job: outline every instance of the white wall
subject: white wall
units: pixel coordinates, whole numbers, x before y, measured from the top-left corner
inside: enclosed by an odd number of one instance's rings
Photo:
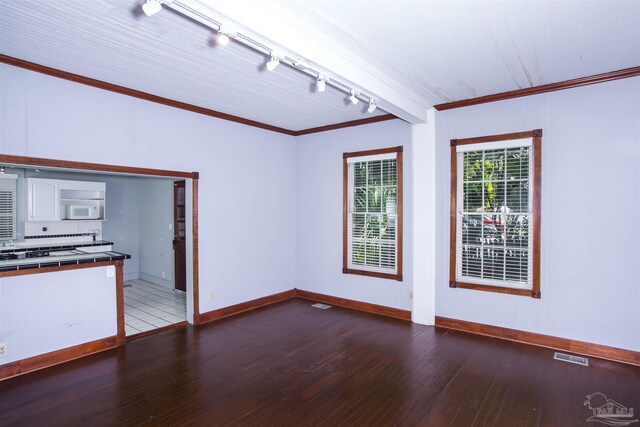
[[[436,315],[636,350],[640,350],[640,281],[637,271],[640,255],[640,80],[636,77],[587,87],[441,112],[437,115],[437,178],[438,182]],[[448,288],[450,163],[449,139],[472,137],[536,129],[543,128],[542,151],[541,299]]]
[[[8,356],[0,360],[2,364],[112,336],[117,335],[116,300],[116,286],[114,274],[108,275],[109,267],[98,267],[60,272],[0,278],[0,342],[8,343]]]
[[[131,259],[125,260],[124,267],[124,280],[139,279],[140,263],[140,216],[141,212],[139,200],[141,192],[140,179],[129,177],[101,175],[92,176],[93,180],[105,182],[106,186],[105,203],[105,211],[106,220],[103,224],[102,238],[113,243],[113,250],[131,255]]]
[[[200,172],[199,195],[200,310],[204,312],[287,290],[295,286],[294,248],[296,145],[293,137],[246,126],[156,104],[5,65],[0,65],[0,152],[9,154],[175,170]],[[215,301],[208,298],[210,292],[215,292]]]
[[[140,207],[139,228],[140,238],[139,242],[140,266],[139,270],[141,278],[173,289],[174,285],[173,230],[173,181],[165,179],[145,179],[140,181]]]
[[[412,290],[412,261],[410,252],[412,245],[412,177],[411,126],[399,119],[365,126],[355,127],[298,137],[297,148],[297,169],[296,274],[296,288],[366,302],[408,310],[413,306],[409,295]],[[393,147],[403,145],[404,187],[403,191],[404,233],[403,282],[399,281],[347,274],[342,274],[343,153],[379,148]]]

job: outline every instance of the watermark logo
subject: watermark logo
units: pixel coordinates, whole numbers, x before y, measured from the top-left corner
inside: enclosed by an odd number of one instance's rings
[[[614,426],[625,426],[630,425],[639,421],[636,417],[634,420],[634,412],[633,408],[628,408],[613,400],[608,398],[602,393],[597,392],[587,396],[584,405],[593,411],[593,415],[587,419],[587,422],[592,421]]]

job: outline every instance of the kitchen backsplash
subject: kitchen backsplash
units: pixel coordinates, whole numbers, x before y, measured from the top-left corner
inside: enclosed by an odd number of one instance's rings
[[[102,221],[92,221],[84,220],[76,221],[68,220],[66,221],[44,222],[25,222],[24,237],[27,242],[57,243],[76,242],[88,241],[92,240],[95,233],[97,241],[102,239]],[[46,227],[46,231],[42,230]]]

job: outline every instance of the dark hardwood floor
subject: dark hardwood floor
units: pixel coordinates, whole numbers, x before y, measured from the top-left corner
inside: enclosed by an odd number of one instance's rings
[[[626,406],[640,410],[640,368],[591,358],[589,368],[552,360],[554,351],[465,333],[444,330],[340,308],[321,310],[310,307],[309,301],[292,300],[195,328],[184,328],[129,342],[125,348],[109,351],[30,374],[0,382],[0,426],[74,425],[93,426],[134,425],[245,425],[250,426],[347,425],[506,426],[558,426],[597,425],[585,421],[592,413],[583,403],[588,395],[598,391]]]

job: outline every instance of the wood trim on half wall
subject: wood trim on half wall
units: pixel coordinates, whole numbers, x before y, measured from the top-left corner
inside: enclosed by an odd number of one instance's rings
[[[381,315],[409,321],[411,320],[411,311],[369,303],[338,297],[297,289],[295,289],[295,296],[304,299],[328,304],[356,310],[378,315]]]
[[[104,90],[187,111],[241,124],[296,137],[309,134],[391,120],[398,118],[391,114],[387,114],[306,129],[296,131],[233,115],[156,95],[80,75],[5,55],[0,54],[0,62],[13,66],[55,77]]]
[[[435,326],[443,328],[477,334],[532,345],[584,355],[633,365],[640,366],[640,352],[613,347],[535,333],[466,321],[437,316],[436,315]]]
[[[528,96],[573,88],[627,78],[640,76],[640,66],[609,72],[559,82],[520,89],[494,94],[463,100],[439,104],[434,106],[436,110],[441,111],[504,100]]]
[[[20,375],[49,367],[73,360],[99,352],[115,348],[119,346],[118,342],[119,340],[117,336],[113,336],[107,338],[101,339],[78,345],[23,359],[5,364],[0,366],[0,380],[3,380]]]

